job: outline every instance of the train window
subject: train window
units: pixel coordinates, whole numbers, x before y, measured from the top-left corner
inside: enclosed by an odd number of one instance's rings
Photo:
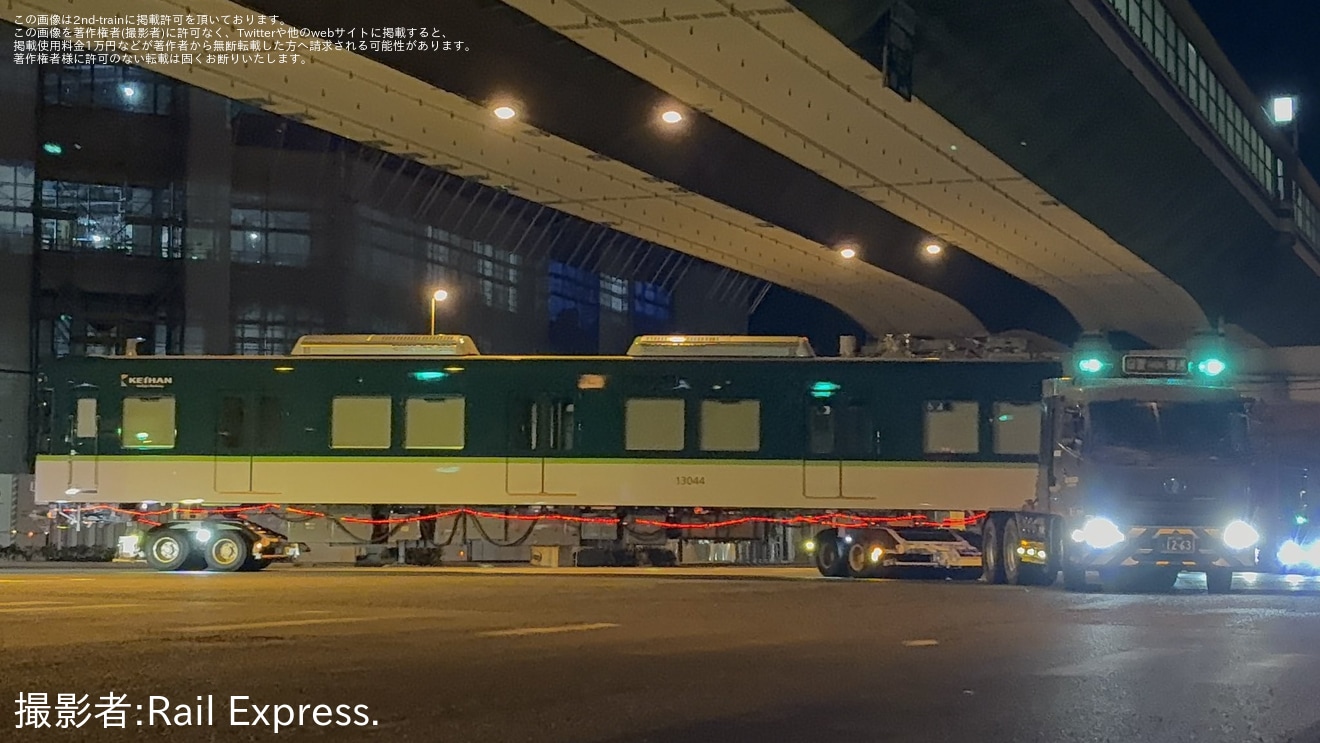
[[[513,405],[513,419],[510,431],[512,439],[511,444],[513,449],[521,451],[534,451],[538,448],[540,427],[540,404],[533,400],[514,400]]]
[[[928,454],[973,454],[979,452],[979,404],[974,401],[940,401],[925,403],[924,451]]]
[[[279,398],[268,396],[263,396],[258,399],[256,439],[258,448],[263,452],[267,452],[280,449],[283,420],[282,408]]]
[[[861,402],[835,407],[836,414],[839,418],[836,451],[841,458],[854,458],[869,459],[879,455],[881,444],[881,435],[874,422],[872,412],[867,404]]]
[[[828,454],[833,452],[835,447],[835,417],[833,406],[824,405],[811,407],[808,420],[808,428],[810,452],[814,454]]]
[[[240,396],[225,396],[221,401],[217,433],[218,444],[223,451],[234,451],[240,449],[244,444],[245,412],[245,399]]]
[[[38,392],[37,405],[38,414],[36,438],[37,454],[50,454],[55,453],[53,450],[55,425],[54,390],[47,388],[40,388]]]
[[[549,408],[549,445],[551,450],[562,451],[572,451],[574,444],[575,416],[575,403],[565,400],[551,400]]]
[[[93,438],[97,436],[97,398],[79,398],[76,405],[75,436],[79,438]]]
[[[750,452],[760,450],[760,403],[756,400],[703,400],[701,404],[700,443],[702,451],[723,451]]]
[[[462,449],[465,445],[465,398],[460,396],[444,397],[409,397],[405,405],[405,447],[411,449]]]
[[[812,405],[808,412],[808,427],[809,451],[813,454],[830,454],[834,452],[835,444],[835,420],[834,407],[830,405]]]
[[[680,451],[684,449],[685,439],[684,432],[685,400],[679,399],[636,398],[625,401],[625,448],[630,451]]]
[[[995,402],[993,410],[993,418],[994,450],[996,454],[1021,455],[1036,455],[1039,445],[1041,413],[1039,404],[1027,403]]]
[[[126,449],[145,449],[172,448],[175,444],[176,431],[175,424],[175,400],[171,395],[157,397],[127,397],[123,399],[123,411],[121,433],[121,446]]]
[[[391,443],[391,398],[382,396],[333,397],[331,415],[331,448],[388,449]]]

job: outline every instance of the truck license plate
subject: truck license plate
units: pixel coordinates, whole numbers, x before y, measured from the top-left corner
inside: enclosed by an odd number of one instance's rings
[[[1174,536],[1166,538],[1165,552],[1170,553],[1191,553],[1196,552],[1195,541],[1192,537],[1184,536]]]

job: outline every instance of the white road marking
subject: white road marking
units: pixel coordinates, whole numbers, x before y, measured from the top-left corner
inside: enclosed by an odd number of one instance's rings
[[[482,632],[478,633],[478,636],[487,637],[504,637],[534,635],[554,634],[572,632],[588,631],[612,628],[620,626],[614,623],[590,623],[545,627],[531,627]]]
[[[912,640],[906,640],[902,642],[902,645],[908,647],[921,647],[936,646],[939,644],[938,640],[932,639],[916,639]]]
[[[142,604],[132,603],[112,603],[110,604],[82,604],[47,606],[30,606],[10,608],[0,608],[0,614],[34,613],[39,612],[74,611],[94,610],[135,607],[142,606]]]
[[[304,626],[333,624],[350,623],[370,621],[371,617],[342,617],[333,618],[271,621],[218,625],[187,626],[173,628],[173,632],[217,632]]]

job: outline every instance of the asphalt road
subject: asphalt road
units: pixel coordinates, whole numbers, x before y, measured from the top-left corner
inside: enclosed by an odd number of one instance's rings
[[[1264,579],[1226,596],[1206,596],[1195,578],[1170,595],[1110,595],[952,583],[826,581],[800,571],[562,575],[459,571],[274,569],[260,574],[162,574],[130,570],[0,570],[0,740],[519,741],[593,743],[653,741],[1115,741],[1320,742],[1320,583]],[[127,696],[126,730],[106,729],[98,717],[76,730],[14,728],[17,696],[30,692],[87,694],[91,703],[110,692]],[[212,696],[213,725],[169,726],[149,713],[153,694],[176,706]],[[231,696],[241,696],[237,721],[254,723],[259,705],[306,709],[302,727],[231,726]],[[315,726],[314,705],[367,705],[345,728],[333,711]]]

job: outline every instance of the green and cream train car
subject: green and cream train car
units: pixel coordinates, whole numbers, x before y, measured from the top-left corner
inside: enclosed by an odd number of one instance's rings
[[[900,360],[813,357],[803,338],[645,337],[621,357],[482,356],[464,336],[325,336],[304,338],[291,355],[278,357],[124,356],[62,359],[46,367],[40,392],[43,430],[36,469],[38,502],[360,504],[788,511],[949,511],[1017,508],[1034,492],[1041,381],[1059,373],[1054,362]]]

